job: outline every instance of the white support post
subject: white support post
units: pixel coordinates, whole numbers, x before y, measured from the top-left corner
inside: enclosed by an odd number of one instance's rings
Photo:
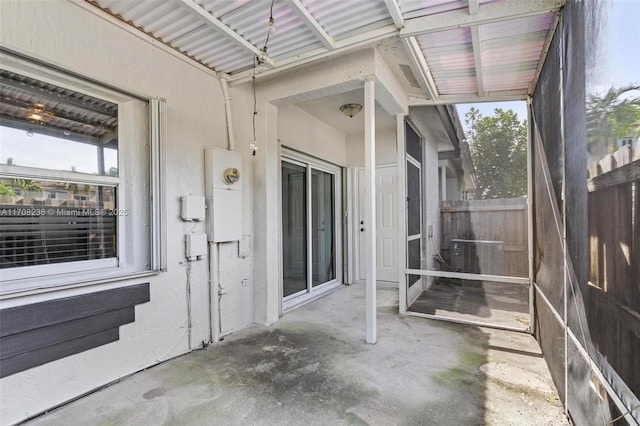
[[[364,82],[364,115],[365,127],[364,131],[365,147],[365,239],[366,285],[366,343],[375,344],[377,340],[376,295],[376,203],[375,193],[376,189],[375,138],[375,82],[371,76]]]

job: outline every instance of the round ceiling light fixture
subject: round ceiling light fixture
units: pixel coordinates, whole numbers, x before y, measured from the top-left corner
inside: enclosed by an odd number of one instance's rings
[[[359,113],[362,109],[362,105],[354,103],[350,103],[352,104],[347,104],[340,106],[340,111],[342,112],[349,117],[353,117]]]

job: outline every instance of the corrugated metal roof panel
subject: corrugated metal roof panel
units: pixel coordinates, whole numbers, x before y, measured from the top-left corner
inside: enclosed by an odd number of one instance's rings
[[[456,45],[467,43],[471,43],[472,40],[470,28],[459,28],[450,30],[426,34],[422,35],[417,38],[421,46],[425,49]]]
[[[215,17],[219,18],[233,12],[242,7],[253,1],[251,0],[198,0],[198,3],[206,9],[212,12]],[[265,0],[261,3],[267,3]]]
[[[241,67],[253,64],[253,56],[248,52],[235,43],[231,43],[224,37],[207,26],[198,29],[181,38],[175,40],[171,45],[189,56],[194,57],[209,66],[219,71],[226,72],[230,72]],[[234,61],[229,61],[230,58],[238,58]],[[206,55],[202,54],[206,51]]]
[[[544,41],[543,39],[540,43],[530,43],[511,46],[506,46],[498,48],[489,49],[483,47],[482,59],[483,61],[483,67],[492,67],[490,66],[509,64],[523,62],[533,62],[532,67],[534,70],[537,66],[537,61],[539,60]]]
[[[487,24],[479,26],[480,41],[496,38],[503,38],[546,30],[550,28],[554,15],[553,13],[549,13],[540,15]]]
[[[441,95],[453,95],[460,94],[477,93],[477,84],[475,76],[471,77],[458,77],[452,78],[452,77],[441,79],[437,84],[438,90]]]
[[[399,0],[398,4],[402,12],[405,19],[434,14],[460,9],[464,9],[468,8],[468,0]]]
[[[479,26],[479,31],[482,60],[483,84],[486,91],[514,90],[527,88],[534,77],[542,52],[547,35],[553,21],[554,14],[541,15],[487,24]]]
[[[270,34],[268,46],[268,54],[275,59],[285,56],[291,52],[303,48],[310,50],[321,47],[323,45],[288,5],[279,1],[274,1],[273,15],[277,30],[275,34]],[[270,10],[270,2],[264,1],[248,2],[242,0],[235,6],[243,6],[234,8],[227,13],[220,14],[220,20],[255,46],[260,49],[264,46],[267,36],[266,26],[268,22]],[[216,15],[216,6],[221,0],[211,2],[211,10],[206,2],[202,5],[213,14]]]
[[[105,8],[113,14],[120,17],[127,22],[160,39],[165,42],[169,42],[174,38],[193,30],[198,27],[203,25],[203,22],[182,7],[175,1],[157,2],[152,2],[129,0],[100,0],[98,3],[100,7]]]
[[[89,0],[97,5],[211,68],[231,74],[254,66],[254,55],[238,43],[229,39],[192,12],[179,0],[152,1],[148,0]],[[512,90],[527,87],[535,73],[554,15],[550,13],[478,26],[482,63],[483,85],[486,91]],[[441,94],[472,94],[477,91],[476,68],[470,27],[419,35],[417,39]],[[392,24],[391,17],[383,0],[300,0],[303,5],[333,39],[338,41]],[[263,47],[267,36],[266,28],[271,2],[267,0],[193,0],[259,50]],[[273,14],[278,31],[269,38],[268,53],[275,61],[323,48],[323,44],[304,22],[284,0],[274,0]],[[468,0],[397,0],[405,19],[468,9]],[[509,0],[481,0],[480,4],[504,2]]]
[[[388,10],[382,0],[353,0],[349,1],[339,0],[300,0],[311,14],[327,32],[330,35],[336,40],[341,40],[345,34],[350,33],[359,28],[367,27],[369,30],[381,27],[388,24],[391,20]]]
[[[526,90],[534,77],[535,73],[535,69],[532,70],[513,72],[492,73],[483,79],[484,87],[486,91],[493,91],[516,90],[521,89]]]

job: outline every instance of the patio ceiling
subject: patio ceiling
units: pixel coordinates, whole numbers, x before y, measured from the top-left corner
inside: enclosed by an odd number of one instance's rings
[[[523,99],[533,90],[564,0],[274,0],[273,17],[278,31],[270,36],[266,61],[270,68],[256,74],[258,78],[360,47],[369,46],[386,39],[400,38],[410,67],[420,87],[420,94],[410,97],[410,105]],[[248,81],[253,75],[255,57],[260,54],[266,39],[271,2],[267,0],[170,0],[160,1],[118,0],[86,0],[213,70],[228,76],[232,84]]]

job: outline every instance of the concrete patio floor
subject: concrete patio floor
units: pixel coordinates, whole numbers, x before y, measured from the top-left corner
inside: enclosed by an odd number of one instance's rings
[[[329,425],[352,424],[387,425],[469,425],[484,424],[517,425],[568,425],[536,341],[529,335],[438,322],[419,318],[400,316],[397,312],[397,289],[382,286],[378,290],[378,343],[370,346],[364,342],[364,285],[355,285],[343,288],[287,314],[277,323],[269,327],[254,326],[229,336],[222,342],[180,357],[139,373],[31,421],[31,425],[146,425],[155,424],[216,425]]]

